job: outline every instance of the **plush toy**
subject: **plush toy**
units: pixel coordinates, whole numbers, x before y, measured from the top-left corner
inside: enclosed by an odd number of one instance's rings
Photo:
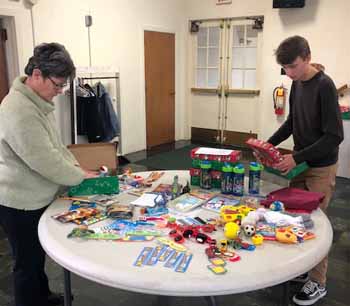
[[[258,208],[257,210],[249,212],[247,216],[243,219],[241,223],[242,227],[243,227],[248,224],[251,225],[255,226],[257,222],[263,219],[264,215],[267,210],[264,208]]]

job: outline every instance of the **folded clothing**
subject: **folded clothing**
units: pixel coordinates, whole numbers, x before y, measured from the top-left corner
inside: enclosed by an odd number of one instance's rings
[[[272,192],[268,194],[266,199],[261,201],[260,204],[268,208],[272,202],[276,201],[281,201],[286,209],[301,209],[307,211],[311,211],[317,209],[325,196],[323,193],[307,191],[306,190],[290,187],[286,187],[288,188],[283,188]]]

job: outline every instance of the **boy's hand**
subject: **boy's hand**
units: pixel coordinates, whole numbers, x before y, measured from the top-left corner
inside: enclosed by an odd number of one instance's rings
[[[293,154],[285,154],[287,155],[283,155],[283,160],[277,164],[276,163],[276,168],[281,171],[283,175],[286,175],[290,170],[296,166],[296,163],[292,155]]]

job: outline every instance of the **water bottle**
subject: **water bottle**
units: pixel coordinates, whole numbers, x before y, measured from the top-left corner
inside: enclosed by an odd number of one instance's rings
[[[211,170],[211,165],[210,161],[205,160],[201,162],[200,166],[201,170],[200,181],[200,187],[203,189],[211,189],[212,187]]]
[[[259,163],[255,162],[250,162],[249,171],[249,186],[248,190],[249,194],[259,194],[260,188],[260,180],[262,167]]]
[[[231,194],[232,192],[233,178],[232,171],[233,169],[231,165],[227,163],[225,163],[222,168],[221,183],[221,192],[224,194]]]
[[[241,164],[237,164],[233,169],[233,189],[232,191],[233,195],[238,196],[243,196],[244,188],[244,174],[245,170],[243,165]]]

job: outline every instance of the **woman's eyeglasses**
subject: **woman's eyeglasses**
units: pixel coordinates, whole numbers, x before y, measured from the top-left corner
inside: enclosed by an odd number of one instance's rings
[[[66,87],[67,87],[68,83],[67,82],[61,83],[56,83],[52,78],[48,76],[48,78],[57,89],[62,89]]]

